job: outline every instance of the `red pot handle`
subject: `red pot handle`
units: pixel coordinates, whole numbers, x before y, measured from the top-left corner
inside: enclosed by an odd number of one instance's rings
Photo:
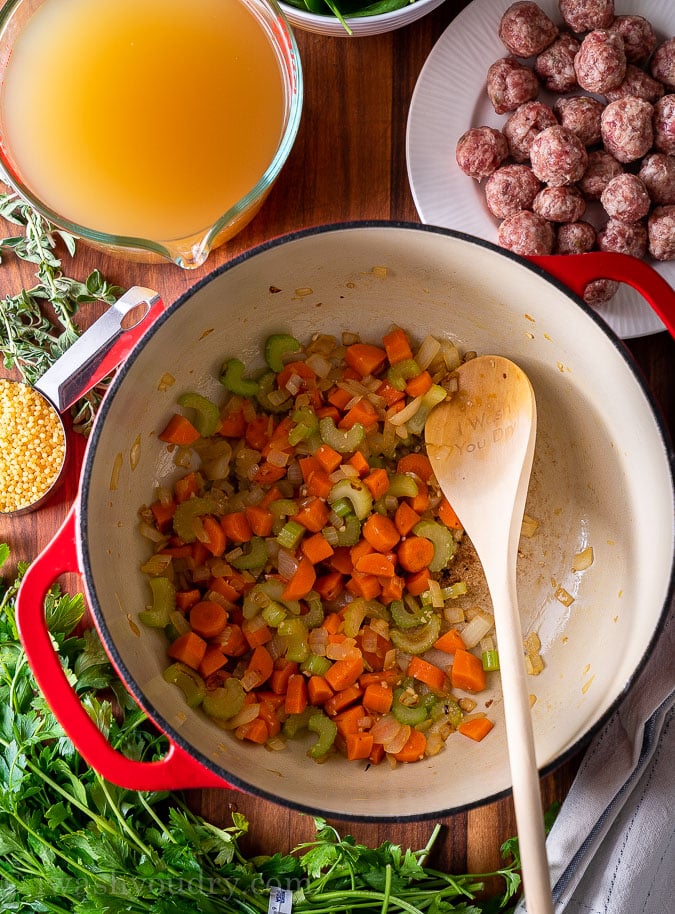
[[[625,254],[605,252],[594,252],[585,254],[570,255],[532,256],[527,258],[530,262],[535,263],[561,281],[581,297],[588,282],[598,279],[612,279],[627,283],[637,290],[647,301],[675,339],[675,292],[668,282],[646,262]]]
[[[16,618],[19,634],[36,681],[57,718],[86,762],[108,780],[127,789],[153,791],[211,787],[232,787],[225,780],[213,773],[173,742],[164,758],[150,762],[139,762],[128,758],[113,748],[83,707],[79,697],[68,681],[52,644],[44,612],[44,601],[49,588],[61,574],[68,572],[80,573],[76,545],[76,510],[73,506],[59,531],[41,554],[29,567],[24,576],[16,599]]]

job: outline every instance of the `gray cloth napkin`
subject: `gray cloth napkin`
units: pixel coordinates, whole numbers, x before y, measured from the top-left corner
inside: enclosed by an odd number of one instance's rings
[[[546,842],[557,914],[674,914],[675,905],[675,600],[651,657],[617,711],[592,741]],[[517,913],[527,911],[522,902]]]

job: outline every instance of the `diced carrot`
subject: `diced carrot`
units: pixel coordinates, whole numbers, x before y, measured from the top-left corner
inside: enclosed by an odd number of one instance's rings
[[[293,516],[293,520],[299,523],[311,532],[317,533],[327,524],[330,514],[330,510],[325,501],[316,497],[312,497],[305,502],[297,513]]]
[[[269,490],[265,494],[259,503],[259,507],[266,509],[275,501],[284,497],[284,496],[281,490],[278,486],[273,484]]]
[[[176,481],[174,484],[174,495],[177,502],[181,503],[198,494],[199,488],[199,481],[195,472],[190,472]]]
[[[272,531],[274,523],[274,515],[267,509],[259,505],[245,506],[245,515],[253,535],[266,537],[270,535]]]
[[[262,451],[268,440],[273,429],[273,420],[268,415],[258,415],[247,423],[244,439],[251,449]]]
[[[368,758],[369,762],[375,765],[380,764],[384,757],[385,753],[384,744],[380,743],[374,743],[370,754]]]
[[[312,675],[307,683],[308,693],[308,698],[310,703],[315,706],[322,705],[330,699],[333,695],[333,691],[323,676],[317,675]]]
[[[316,571],[313,564],[304,554],[300,559],[297,569],[287,584],[282,593],[281,600],[294,600],[301,599],[307,596],[312,589],[316,579]]]
[[[191,554],[190,558],[191,562],[191,567],[194,568],[201,567],[207,560],[209,553],[205,544],[198,540],[191,544]]]
[[[284,478],[287,472],[287,467],[283,466],[278,466],[267,461],[263,461],[253,475],[252,481],[261,486],[270,485]]]
[[[324,443],[319,446],[314,452],[313,456],[327,473],[332,473],[339,467],[342,462],[342,455],[331,447]]]
[[[314,409],[318,419],[327,418],[331,418],[337,424],[341,415],[340,411],[334,405],[326,405]]]
[[[181,446],[188,446],[195,442],[200,436],[200,434],[193,424],[185,417],[180,414],[174,414],[158,437],[164,442]]]
[[[394,517],[394,523],[398,532],[402,536],[406,536],[411,532],[413,528],[422,517],[414,511],[407,502],[401,501],[396,510]]]
[[[396,327],[391,331],[383,336],[382,340],[390,365],[409,359],[413,359],[413,353],[406,332],[401,328]]]
[[[239,599],[240,595],[239,591],[234,587],[230,581],[221,576],[218,576],[211,579],[209,583],[209,590],[211,590],[223,597],[230,602],[234,603]]]
[[[374,374],[385,364],[387,357],[386,350],[368,343],[354,343],[346,348],[345,353],[345,362],[362,377]]]
[[[216,637],[224,629],[228,619],[227,612],[219,603],[207,600],[203,600],[199,602],[190,610],[189,619],[192,630],[206,640]]]
[[[249,649],[248,643],[243,633],[242,627],[238,624],[234,623],[229,623],[216,639],[216,642],[225,655],[235,657],[243,656]]]
[[[381,594],[381,586],[377,577],[369,574],[364,574],[355,570],[346,585],[346,589],[354,595],[359,596],[367,600],[375,599]]]
[[[344,429],[351,429],[355,424],[360,423],[366,429],[370,429],[378,423],[379,417],[377,410],[369,400],[362,398],[351,406],[338,423],[338,427]]]
[[[341,616],[338,612],[332,612],[325,615],[323,622],[321,623],[321,627],[326,629],[330,634],[334,634],[338,632],[343,624],[343,620]]]
[[[347,405],[353,398],[353,394],[345,389],[337,386],[331,390],[327,397],[328,402],[338,410],[340,414],[343,412]]]
[[[414,596],[418,596],[423,593],[429,590],[429,583],[431,579],[431,575],[427,567],[420,571],[406,576],[406,588],[409,593]]]
[[[395,573],[394,564],[389,560],[387,556],[377,552],[374,552],[361,556],[356,563],[355,567],[356,571],[385,578],[392,578]]]
[[[202,524],[208,539],[204,544],[210,553],[216,557],[220,556],[224,553],[227,543],[225,532],[219,522],[213,516],[206,516],[202,518]]]
[[[333,485],[328,474],[321,469],[311,473],[306,485],[307,494],[319,498],[326,499],[330,493]]]
[[[401,474],[413,474],[427,483],[433,474],[433,470],[429,459],[425,454],[413,452],[400,458],[397,463],[397,472]]]
[[[494,723],[486,717],[484,718],[476,718],[460,723],[457,729],[462,734],[476,741],[481,741],[491,730],[494,726]]]
[[[386,605],[398,600],[402,599],[404,590],[405,582],[401,575],[394,574],[394,576],[388,579],[382,578],[378,579],[381,587],[381,591],[379,599]]]
[[[355,760],[368,759],[374,744],[373,735],[367,732],[358,732],[345,734],[346,752],[346,758],[349,760]]]
[[[168,647],[167,652],[171,658],[184,663],[193,669],[197,670],[203,659],[207,646],[207,642],[193,631],[187,631],[178,636]]]
[[[455,651],[451,672],[452,687],[473,692],[481,692],[486,687],[486,675],[480,658],[466,650],[460,649]]]
[[[450,529],[463,529],[462,524],[448,500],[444,495],[437,509],[439,519]]]
[[[394,758],[398,761],[403,762],[413,762],[421,760],[424,756],[427,742],[425,734],[413,727],[407,741],[403,747],[399,752],[394,754]]]
[[[445,689],[446,676],[445,672],[435,665],[425,660],[419,656],[415,655],[411,659],[408,665],[407,675],[425,684],[434,691],[441,692]]]
[[[253,620],[245,618],[242,623],[242,632],[249,646],[254,649],[267,643],[272,640],[273,636],[272,632],[268,626],[264,624],[261,625],[258,620]]]
[[[353,546],[349,548],[349,554],[353,569],[360,558],[365,555],[372,553],[374,551],[374,547],[365,539],[361,539]]]
[[[363,692],[358,682],[354,683],[339,691],[335,692],[327,700],[324,705],[324,709],[328,715],[332,717],[343,712],[350,706],[361,700]],[[330,684],[326,682],[330,689]],[[364,716],[362,711],[361,716]]]
[[[220,420],[220,425],[218,431],[220,435],[225,437],[240,438],[244,436],[246,429],[246,418],[245,420],[243,409],[239,409],[228,411],[221,415]]]
[[[434,557],[434,545],[428,538],[412,535],[401,541],[397,551],[398,559],[399,563],[404,570],[412,573],[421,571],[426,568],[428,568]]]
[[[270,687],[273,693],[277,695],[285,695],[288,685],[291,676],[298,673],[298,663],[286,659],[283,656],[275,661],[273,673],[270,678]]]
[[[262,645],[258,645],[254,649],[249,660],[247,667],[247,672],[252,671],[258,674],[258,681],[255,686],[256,688],[266,682],[271,676],[274,670],[274,662],[267,648]]]
[[[385,553],[391,550],[399,543],[400,535],[393,521],[388,516],[374,512],[368,516],[362,527],[362,534],[366,541],[376,550],[381,553]]]
[[[287,714],[298,714],[303,712],[308,704],[308,697],[307,682],[304,675],[300,673],[295,673],[290,677],[286,694],[284,709]]]
[[[366,714],[362,704],[356,704],[347,708],[334,717],[335,722],[339,733],[344,737],[349,733],[356,733],[361,729],[360,724]]]
[[[317,577],[314,588],[321,598],[327,602],[331,602],[337,599],[344,589],[344,577],[339,571],[333,571]]]
[[[172,523],[176,508],[176,503],[172,500],[166,502],[158,501],[154,502],[150,507],[154,519],[155,525],[160,532],[171,531]]]
[[[417,376],[408,380],[406,384],[406,393],[413,398],[422,396],[430,389],[433,384],[433,380],[429,372],[423,369]]]
[[[237,511],[222,515],[221,522],[222,529],[229,540],[234,543],[242,543],[249,542],[253,536],[250,524],[244,511]]]
[[[175,558],[191,558],[193,553],[192,546],[191,544],[181,544],[183,545],[169,546],[162,547],[158,554],[169,555]]]
[[[428,487],[425,481],[421,479],[417,480],[418,491],[417,495],[411,497],[407,500],[413,510],[421,515],[430,507],[430,500]]]
[[[393,692],[391,688],[381,682],[379,683],[372,683],[367,686],[364,692],[363,699],[364,709],[381,714],[386,714],[391,708],[393,700]]]
[[[234,730],[235,734],[239,739],[246,740],[262,745],[266,742],[269,737],[269,732],[267,724],[262,717],[258,716],[253,720],[241,725]]]
[[[201,599],[201,593],[197,588],[187,590],[177,591],[175,595],[176,605],[179,610],[186,612]]]
[[[335,661],[325,674],[326,680],[331,687],[336,692],[341,691],[356,682],[364,670],[363,660],[361,656],[349,656]]]
[[[358,678],[359,685],[365,690],[370,685],[387,683],[390,687],[399,683],[403,677],[403,673],[398,669],[388,669],[390,670],[372,671],[365,672]]]
[[[375,501],[385,495],[390,486],[389,477],[387,471],[383,468],[375,468],[368,473],[364,478],[364,482],[370,491]]]
[[[349,459],[347,463],[357,470],[360,477],[363,478],[370,472],[370,466],[366,458],[361,451],[356,451]]]
[[[339,572],[340,574],[347,575],[351,573],[353,569],[353,561],[351,555],[351,547],[339,546],[334,549],[334,554],[330,559],[328,563],[333,570]]]
[[[449,654],[453,654],[458,650],[465,650],[466,648],[460,633],[456,629],[452,628],[437,639],[433,646],[437,649]]]
[[[387,406],[390,407],[405,400],[405,392],[397,389],[390,382],[385,380],[380,384],[376,390],[376,393],[385,400]]]
[[[282,722],[279,715],[279,709],[275,707],[274,703],[268,700],[259,700],[259,718],[266,723],[268,731],[268,738],[274,737],[280,732]]]
[[[293,423],[290,417],[286,415],[278,424],[270,434],[267,441],[262,450],[263,456],[267,457],[269,453],[273,450],[292,452],[292,447],[289,441],[289,433],[293,427]]]
[[[198,669],[198,671],[202,677],[207,678],[217,671],[223,668],[227,664],[228,659],[224,653],[216,645],[208,645],[203,658]]]
[[[301,550],[310,561],[315,565],[329,558],[334,552],[333,548],[320,531],[313,535],[302,540],[301,545]]]

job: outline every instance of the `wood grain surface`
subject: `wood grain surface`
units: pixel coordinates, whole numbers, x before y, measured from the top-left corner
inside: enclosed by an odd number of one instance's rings
[[[442,32],[466,2],[448,0],[437,10],[415,24],[387,35],[358,39],[326,38],[296,31],[304,73],[305,103],[298,137],[288,161],[261,212],[237,238],[212,254],[205,266],[189,274],[172,265],[145,265],[107,256],[80,245],[73,263],[64,257],[64,271],[82,278],[95,268],[122,287],[139,284],[158,290],[168,304],[217,265],[267,239],[311,225],[361,219],[389,219],[419,222],[407,180],[405,149],[406,120],[412,92],[424,61]],[[511,800],[508,796],[481,808],[463,811],[446,819],[431,862],[458,871],[482,872],[499,864],[499,845],[516,831]],[[232,790],[195,791],[190,798],[195,807],[216,823],[228,823],[232,809],[245,813],[252,825],[246,843],[249,849],[262,854],[285,850],[314,834],[310,818]],[[72,471],[51,502],[38,512],[13,519],[0,519],[0,541],[10,544],[13,561],[33,559],[56,532],[77,492],[77,476]],[[627,342],[641,368],[668,425],[675,428],[675,343],[663,333]],[[425,845],[434,822],[379,823],[337,822],[340,829],[367,843],[380,843],[384,838],[415,848]],[[577,753],[540,781],[544,806],[565,798],[581,758]],[[0,293],[6,296],[34,283],[31,267],[7,257],[0,267]],[[84,325],[97,315],[84,308],[81,315]],[[455,151],[447,150],[449,168]],[[81,452],[82,441],[71,444]]]

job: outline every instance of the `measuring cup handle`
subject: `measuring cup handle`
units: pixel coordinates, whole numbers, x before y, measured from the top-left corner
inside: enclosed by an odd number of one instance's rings
[[[48,398],[61,413],[111,373],[126,357],[139,339],[165,308],[159,293],[137,285],[126,292],[87,330],[65,352],[38,380],[34,386]],[[133,313],[144,305],[146,309],[137,315]]]
[[[36,681],[57,718],[86,762],[104,777],[117,785],[130,789],[148,791],[231,786],[173,742],[165,756],[157,761],[141,762],[130,759],[114,749],[85,710],[76,692],[70,685],[52,644],[44,612],[44,601],[50,587],[62,573],[80,571],[77,560],[75,508],[71,508],[66,520],[48,546],[26,571],[17,595],[16,618],[19,634]]]
[[[593,252],[588,254],[565,255],[531,256],[527,260],[538,265],[561,281],[581,297],[588,282],[598,279],[611,279],[627,283],[637,290],[647,301],[664,324],[671,335],[675,338],[675,292],[668,282],[646,262],[628,255],[610,252]]]

